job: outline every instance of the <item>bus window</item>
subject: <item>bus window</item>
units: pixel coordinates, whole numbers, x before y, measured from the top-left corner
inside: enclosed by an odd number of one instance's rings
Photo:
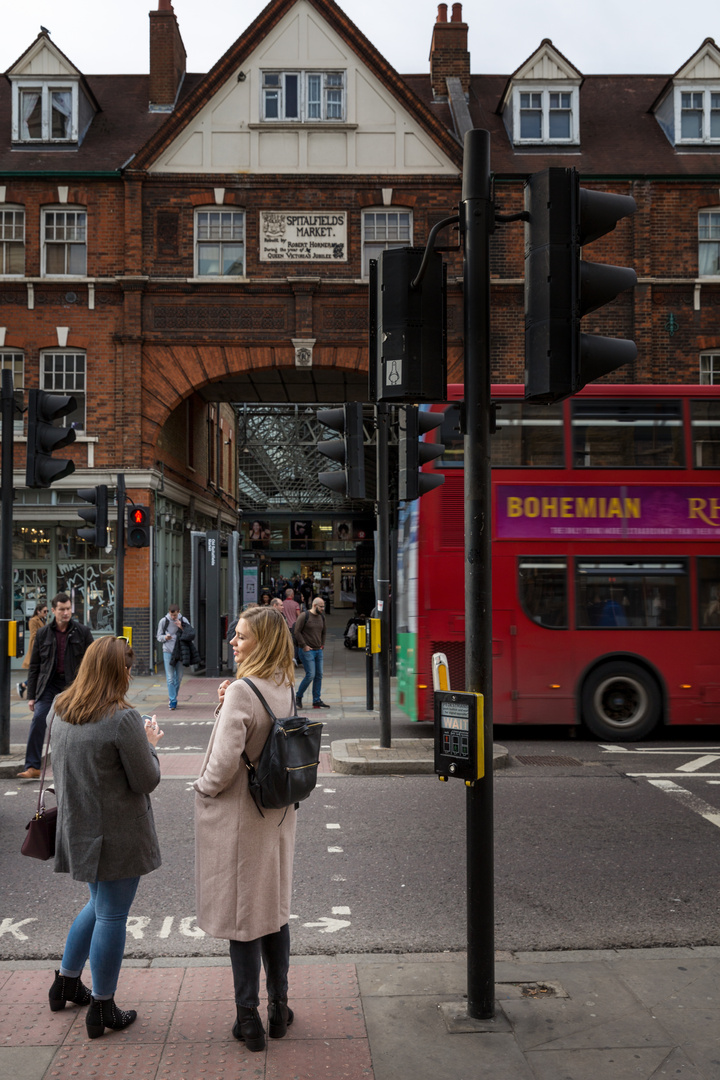
[[[699,557],[698,562],[699,623],[701,629],[720,629],[720,558],[712,557]]]
[[[562,405],[536,405],[514,400],[499,402],[496,417],[496,430],[491,439],[491,463],[493,468],[524,467],[533,468],[564,468]]]
[[[706,401],[691,401],[691,425],[693,448],[693,460],[696,468],[717,468],[720,464],[720,400],[708,400]]]
[[[576,560],[576,624],[579,629],[612,628],[690,628],[689,592],[686,560],[619,559],[611,558],[606,560]]]
[[[567,610],[567,564],[564,558],[522,558],[518,559],[518,592],[524,612],[532,621],[542,626],[557,629],[566,629],[568,625]]]
[[[684,466],[681,402],[668,400],[638,400],[632,401],[574,400],[572,404],[573,467],[579,468],[680,468]]]

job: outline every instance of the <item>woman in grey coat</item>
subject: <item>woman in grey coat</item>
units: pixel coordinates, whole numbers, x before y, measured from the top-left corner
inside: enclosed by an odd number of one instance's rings
[[[141,877],[157,868],[161,862],[149,794],[160,782],[160,765],[154,748],[162,736],[154,717],[144,721],[127,700],[133,654],[124,639],[103,636],[87,648],[74,683],[55,699],[52,733],[52,767],[58,806],[55,869],[89,885],[90,899],[70,927],[60,968],[49,993],[51,1011],[59,1011],[68,1002],[91,1005],[85,1021],[89,1038],[101,1037],[106,1027],[118,1030],[135,1021],[137,1013],[116,1008],[114,996],[124,951],[127,917]],[[92,975],[92,994],[81,982],[82,969],[89,958]]]
[[[269,998],[268,1029],[271,1038],[284,1037],[294,1014],[287,1004],[290,945],[289,924],[296,817],[295,809],[259,811],[249,791],[247,770],[242,759],[243,750],[256,763],[272,726],[272,720],[243,677],[250,677],[277,717],[294,713],[293,643],[283,614],[271,607],[248,608],[239,619],[232,642],[238,678],[220,685],[221,704],[199,778],[196,782],[196,896],[198,925],[212,936],[229,940],[238,1018],[231,1032],[252,1052],[265,1048],[265,1032],[258,1012],[260,968],[264,964]]]

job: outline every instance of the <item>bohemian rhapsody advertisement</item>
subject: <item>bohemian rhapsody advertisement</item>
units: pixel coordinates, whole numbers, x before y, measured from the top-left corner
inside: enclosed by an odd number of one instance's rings
[[[720,487],[605,485],[528,485],[496,484],[496,536],[500,539],[544,539],[563,538],[691,539],[720,538]]]

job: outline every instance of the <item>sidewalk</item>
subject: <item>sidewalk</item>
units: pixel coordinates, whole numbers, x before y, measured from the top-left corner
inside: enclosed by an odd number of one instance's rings
[[[720,947],[655,950],[498,954],[496,966],[497,1015],[491,1022],[457,1022],[467,982],[465,957],[459,954],[299,957],[290,963],[290,1002],[296,1017],[284,1040],[269,1040],[265,1052],[250,1053],[230,1035],[235,1010],[229,962],[220,959],[129,961],[123,966],[117,996],[119,1006],[137,1008],[138,1020],[129,1028],[89,1042],[84,1025],[85,1009],[69,1006],[61,1013],[50,1013],[46,996],[54,974],[46,961],[0,962],[4,1006],[0,1020],[0,1076],[21,1080],[59,1080],[98,1076],[130,1080],[222,1080],[226,1077],[262,1080],[640,1080],[681,1077],[685,1080],[717,1080],[720,1068]]]

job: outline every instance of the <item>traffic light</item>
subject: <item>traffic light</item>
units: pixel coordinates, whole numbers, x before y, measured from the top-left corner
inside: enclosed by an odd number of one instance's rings
[[[55,451],[72,444],[77,437],[73,427],[64,428],[54,426],[54,421],[76,411],[77,401],[73,396],[52,394],[38,389],[29,389],[26,472],[26,486],[30,488],[47,488],[54,482],[74,472],[75,468],[74,462],[69,459],[53,460],[52,455]]]
[[[322,484],[351,499],[366,499],[363,421],[362,403],[345,403],[342,408],[318,410],[317,417],[319,422],[343,434],[343,439],[318,441],[317,448],[320,453],[344,465],[344,470],[335,470],[318,473],[318,479]]]
[[[445,476],[441,473],[428,473],[419,471],[422,465],[441,456],[446,448],[442,444],[425,442],[421,437],[426,433],[439,427],[443,420],[443,413],[420,411],[416,405],[399,407],[398,448],[399,476],[398,485],[398,498],[402,501],[412,501],[445,483]]]
[[[149,510],[147,506],[134,505],[128,508],[127,541],[128,547],[148,547],[150,544],[150,529]]]
[[[638,353],[634,341],[581,333],[581,317],[613,300],[621,292],[636,285],[634,269],[583,261],[582,246],[612,231],[618,222],[637,210],[633,197],[581,188],[576,169],[551,168],[530,177],[525,188],[525,210],[530,214],[525,233],[525,399],[543,403],[555,402],[578,392],[584,385],[635,359]]]
[[[77,512],[82,519],[92,524],[94,528],[81,528],[77,530],[78,537],[100,548],[106,548],[108,543],[108,489],[106,485],[100,485],[93,488],[77,489],[77,494],[79,498],[94,505],[86,508],[79,508]]]
[[[422,280],[415,289],[411,288],[423,261],[425,249],[404,247],[383,251],[380,260],[370,260],[369,377],[369,397],[371,401],[432,403],[445,401],[447,395],[446,316],[446,266],[438,251],[431,254]]]

